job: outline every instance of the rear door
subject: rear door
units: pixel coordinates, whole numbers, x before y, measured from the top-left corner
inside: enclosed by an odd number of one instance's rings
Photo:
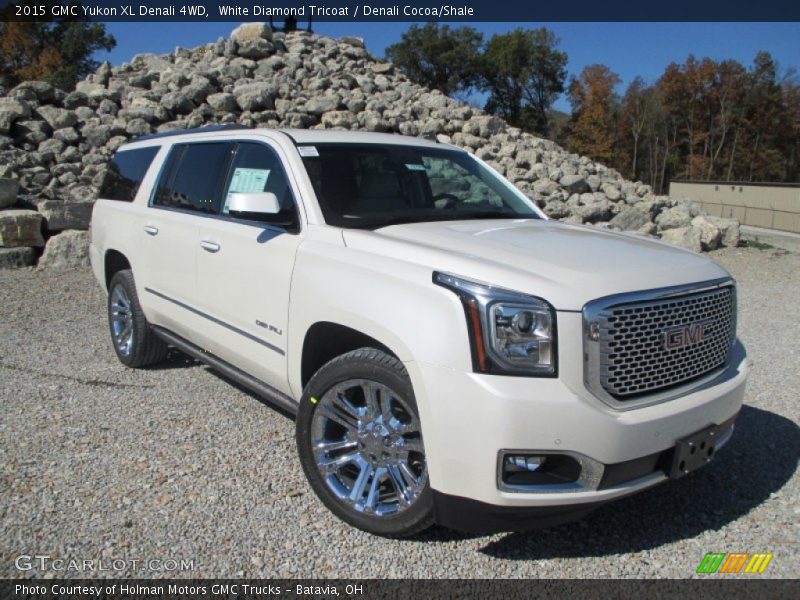
[[[286,359],[289,293],[295,256],[301,240],[295,188],[283,167],[278,148],[261,141],[242,141],[236,145],[223,189],[219,219],[202,221],[198,233],[197,286],[199,308],[213,317],[204,330],[204,348],[285,393],[289,394]],[[235,218],[228,214],[227,201],[232,192],[273,192],[281,203],[281,212],[265,221],[254,221]]]
[[[141,236],[145,248],[147,278],[144,291],[153,321],[194,342],[194,333],[202,319],[195,311],[197,290],[196,269],[198,230],[202,222],[217,215],[221,204],[221,191],[233,146],[227,142],[174,143],[163,167],[153,193]]]

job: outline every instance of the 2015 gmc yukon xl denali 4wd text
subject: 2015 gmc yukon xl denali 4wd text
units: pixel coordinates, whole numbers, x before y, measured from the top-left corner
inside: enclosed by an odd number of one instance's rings
[[[113,346],[123,365],[140,368],[163,360],[170,346],[188,353],[296,415],[296,438],[300,462],[318,498],[346,523],[383,536],[407,536],[434,524],[475,532],[522,529],[576,519],[598,505],[684,475],[707,463],[731,436],[742,403],[748,369],[745,350],[736,337],[736,287],[729,274],[709,258],[645,237],[550,221],[534,203],[478,158],[447,144],[385,134],[330,131],[258,130],[218,127],[139,138],[121,147],[113,158],[93,214],[90,254],[95,276],[108,292],[108,314]]]

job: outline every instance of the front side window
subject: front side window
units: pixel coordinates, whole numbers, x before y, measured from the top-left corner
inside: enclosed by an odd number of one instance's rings
[[[231,195],[237,192],[267,192],[275,194],[280,204],[281,209],[278,214],[269,217],[269,222],[282,225],[294,225],[298,221],[294,198],[286,175],[279,158],[272,149],[262,144],[243,142],[237,145],[231,167],[229,171],[223,193],[222,214],[228,215]]]
[[[226,172],[231,150],[230,143],[203,143],[181,144],[173,146],[158,185],[153,203],[157,206],[187,210],[204,213],[218,214],[222,196],[222,182]]]
[[[341,227],[374,228],[400,223],[478,219],[523,218],[539,218],[531,203],[509,187],[503,180],[462,151],[410,146],[388,146],[372,144],[321,144],[300,148],[303,161],[321,206],[327,223]]]

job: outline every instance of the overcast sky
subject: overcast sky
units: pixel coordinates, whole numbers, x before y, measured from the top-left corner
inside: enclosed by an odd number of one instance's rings
[[[623,82],[619,91],[623,92],[628,83],[638,75],[649,81],[656,80],[671,61],[682,62],[689,54],[716,59],[733,58],[748,66],[759,49],[771,52],[783,68],[800,67],[800,23],[531,23],[527,24],[489,23],[469,23],[488,38],[495,33],[503,33],[517,26],[532,27],[547,26],[561,38],[561,47],[569,56],[568,71],[577,75],[586,64],[603,63],[619,74]],[[99,52],[97,58],[117,64],[128,60],[136,53],[150,52],[159,54],[172,51],[176,46],[194,47],[229,34],[236,23],[107,23],[107,30],[117,38],[118,45],[111,53]],[[356,35],[364,38],[369,51],[376,56],[383,56],[385,47],[397,41],[411,23],[314,23],[315,33],[333,36]],[[557,109],[569,111],[569,103],[562,97],[556,104]]]

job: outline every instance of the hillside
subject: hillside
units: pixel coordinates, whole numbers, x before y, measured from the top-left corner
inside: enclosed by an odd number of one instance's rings
[[[333,39],[301,32],[276,34],[260,23],[239,26],[230,37],[191,50],[178,48],[170,55],[140,54],[116,68],[106,64],[67,94],[43,82],[24,82],[0,99],[0,268],[38,264],[53,267],[85,264],[87,234],[92,204],[104,177],[107,159],[129,138],[154,132],[222,123],[237,123],[255,127],[337,128],[393,132],[414,136],[434,136],[469,150],[495,167],[555,219],[652,235],[699,251],[738,243],[738,222],[703,215],[694,203],[653,194],[649,186],[624,180],[617,171],[567,152],[554,143],[523,132],[494,117],[409,81],[390,64],[373,59],[358,38]]]

